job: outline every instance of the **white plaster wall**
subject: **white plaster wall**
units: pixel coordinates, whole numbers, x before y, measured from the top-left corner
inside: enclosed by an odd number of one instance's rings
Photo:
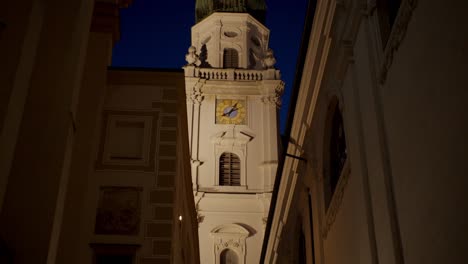
[[[277,143],[271,143],[271,139],[277,139],[276,105],[262,102],[262,96],[271,95],[267,91],[272,86],[280,84],[280,80],[273,83],[251,82],[232,82],[224,83],[226,89],[220,92],[219,83],[208,81],[202,89],[205,98],[201,102],[199,124],[193,124],[199,127],[198,146],[192,144],[192,148],[199,148],[198,157],[202,164],[198,169],[198,191],[196,201],[198,214],[203,218],[199,225],[200,253],[201,263],[215,263],[213,238],[210,232],[215,228],[224,224],[239,224],[245,226],[252,232],[246,241],[246,263],[258,263],[260,255],[264,229],[264,219],[268,213],[271,190],[277,162]],[[215,144],[211,138],[222,133],[233,131],[239,137],[238,131],[250,134],[254,138],[246,144],[245,161],[240,160],[245,168],[246,187],[215,186],[216,179],[219,175],[215,168],[219,158],[215,156]],[[223,125],[215,123],[216,97],[227,98],[242,98],[246,100],[247,108],[247,123],[243,125]],[[227,191],[240,192],[237,194],[222,194]],[[189,124],[194,120],[189,113]],[[197,107],[189,103],[188,108]],[[219,192],[217,193],[202,193],[204,192]],[[192,174],[197,172],[192,169]],[[256,194],[266,192],[267,194]],[[194,127],[190,126],[189,131]],[[243,90],[239,89],[239,84]]]
[[[199,224],[200,251],[201,263],[215,263],[214,248],[214,240],[211,231],[217,227],[226,224],[239,224],[249,230],[250,234],[246,241],[246,263],[258,263],[259,261],[264,232],[264,225],[262,219],[264,215],[263,206],[261,201],[257,199],[255,195],[236,194],[212,194],[204,198],[198,205],[198,213],[205,217]]]
[[[200,173],[199,182],[200,188],[213,188],[215,185],[215,178],[220,177],[215,169],[215,165],[219,162],[215,155],[215,145],[212,140],[215,135],[227,131],[244,132],[254,136],[253,140],[247,143],[246,152],[246,162],[242,165],[246,167],[247,190],[260,191],[264,189],[264,178],[270,178],[275,176],[271,173],[262,169],[266,163],[271,162],[264,153],[268,150],[272,151],[271,156],[277,156],[277,149],[269,149],[271,143],[265,141],[265,136],[271,133],[275,135],[277,134],[274,127],[269,126],[269,128],[265,130],[265,121],[268,124],[276,124],[276,115],[268,117],[270,120],[263,121],[266,115],[264,108],[264,103],[261,102],[259,96],[242,96],[239,98],[245,98],[247,103],[247,125],[224,125],[215,123],[216,101],[216,95],[206,95],[205,100],[202,102],[200,114],[200,133],[199,142],[200,152],[199,150],[200,160],[204,163],[199,167]],[[228,96],[228,98],[235,98],[223,93],[222,96]]]
[[[205,43],[208,52],[207,65],[202,63],[185,67],[188,119],[192,164],[192,179],[196,206],[199,218],[200,258],[202,263],[216,263],[214,238],[211,234],[212,230],[222,225],[238,224],[248,229],[250,234],[246,241],[246,256],[245,263],[258,263],[262,245],[266,218],[268,213],[278,159],[277,101],[284,84],[278,79],[279,71],[272,69],[266,69],[263,63],[268,47],[269,30],[248,14],[215,13],[192,28],[192,46],[196,47],[198,55],[202,55],[201,48]],[[216,124],[216,99],[238,99],[246,101],[246,123],[241,125],[232,125]],[[225,151],[232,152],[238,155],[241,161],[241,186],[219,186],[218,182],[219,174],[218,170],[219,156]],[[228,71],[216,69],[223,67],[223,53],[225,48],[235,48],[239,54],[239,68],[250,69],[241,71],[237,70],[236,74],[249,73],[262,74],[262,78],[250,78],[244,79],[232,76],[227,79],[204,75],[199,76],[197,72],[214,71],[219,74],[234,74],[234,68]],[[250,49],[255,52],[255,65],[249,64]],[[236,35],[230,38],[225,33]]]

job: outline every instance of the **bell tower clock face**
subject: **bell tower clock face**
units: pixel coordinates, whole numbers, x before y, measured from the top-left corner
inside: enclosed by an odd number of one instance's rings
[[[246,104],[245,100],[237,99],[216,99],[216,124],[224,124],[245,125],[246,123]]]

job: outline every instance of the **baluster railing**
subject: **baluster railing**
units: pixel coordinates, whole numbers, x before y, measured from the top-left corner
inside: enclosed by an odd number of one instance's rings
[[[195,75],[201,78],[207,79],[218,80],[236,80],[255,81],[259,81],[263,79],[263,75],[262,71],[256,70],[234,69],[198,69],[195,73]]]

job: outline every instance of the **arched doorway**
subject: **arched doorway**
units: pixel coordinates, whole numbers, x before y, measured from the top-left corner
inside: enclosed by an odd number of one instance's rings
[[[238,264],[238,257],[235,251],[234,251],[230,249],[225,249],[220,255],[220,264]]]

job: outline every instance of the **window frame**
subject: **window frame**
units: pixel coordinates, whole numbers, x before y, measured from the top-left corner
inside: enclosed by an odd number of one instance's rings
[[[348,147],[346,133],[344,118],[343,113],[340,108],[338,99],[335,96],[330,102],[328,108],[326,118],[323,151],[323,194],[325,209],[326,213],[331,206],[334,197],[340,185],[340,181],[344,178],[343,175],[347,169],[349,161]],[[343,134],[343,138],[345,155],[345,160],[340,163],[340,169],[335,173],[336,179],[332,179],[332,165],[332,145],[335,122],[337,117],[339,117]],[[336,116],[338,112],[339,116]]]
[[[226,248],[224,249],[220,252],[220,264],[224,264],[228,263],[224,261],[223,257],[223,255],[224,257],[227,252],[232,252],[233,255],[234,253],[236,260],[236,264],[240,263],[239,262],[239,254],[238,256],[237,252],[230,248]]]
[[[210,233],[213,238],[213,256],[214,260],[213,263],[220,264],[221,260],[221,254],[225,249],[229,249],[234,251],[237,255],[238,259],[238,264],[246,264],[246,239],[252,235],[249,230],[245,227],[238,224],[223,224],[212,229]]]
[[[242,166],[241,160],[239,156],[233,152],[225,151],[219,156],[218,161],[219,170],[218,171],[218,178],[219,176],[218,182],[219,186],[241,186],[241,178],[242,170],[241,166]],[[223,159],[228,159],[229,161],[228,168],[224,167]],[[238,173],[234,173],[235,170]],[[227,175],[228,179],[225,179]],[[225,184],[226,181],[229,184]],[[236,168],[234,166],[237,164]]]
[[[239,68],[240,63],[240,59],[239,52],[238,50],[232,47],[227,47],[223,49],[223,62],[222,64],[224,69],[231,68]],[[229,62],[229,65],[227,65],[227,62]],[[229,60],[229,61],[227,60],[228,58]],[[228,56],[229,54],[229,58]]]

